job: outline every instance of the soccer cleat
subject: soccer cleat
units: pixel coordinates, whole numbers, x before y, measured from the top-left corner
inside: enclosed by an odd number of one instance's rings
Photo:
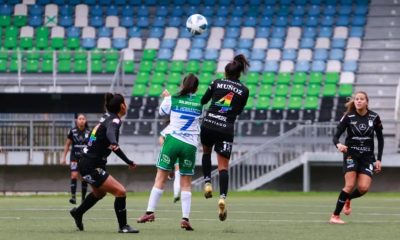
[[[218,203],[219,211],[219,217],[220,221],[225,221],[227,217],[227,211],[226,207],[225,200],[224,198],[220,198]]]
[[[139,230],[135,228],[128,225],[125,225],[125,226],[121,228],[118,232],[119,233],[139,233]]]
[[[347,199],[343,208],[343,213],[346,215],[350,215],[352,210],[351,207],[351,203],[349,199],[348,200]]]
[[[76,204],[76,198],[75,197],[71,197],[69,201],[71,204]]]
[[[212,198],[212,186],[210,182],[206,182],[208,183],[205,183],[204,188],[204,195],[206,199],[211,198]]]
[[[184,219],[182,219],[181,222],[181,228],[186,230],[188,231],[192,231],[194,230],[190,224],[189,221],[188,221]]]
[[[75,222],[75,223],[77,227],[80,231],[84,231],[84,226],[82,222],[82,215],[78,214],[77,212],[77,208],[73,208],[70,212],[71,216],[74,218]]]
[[[154,213],[150,213],[152,214],[145,214],[137,219],[137,223],[140,223],[151,222],[155,221],[155,217]]]
[[[174,197],[173,202],[174,203],[178,202],[179,200],[180,202],[180,197],[178,196],[176,197]]]
[[[345,223],[341,218],[340,220],[340,216],[338,215],[337,215],[332,214],[330,219],[329,222],[331,224],[345,224]]]

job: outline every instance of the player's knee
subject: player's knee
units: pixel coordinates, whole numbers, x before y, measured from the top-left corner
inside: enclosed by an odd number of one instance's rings
[[[351,193],[353,190],[355,186],[354,184],[346,184],[344,188],[343,187],[343,191],[348,192],[346,193]]]
[[[93,194],[95,198],[100,199],[101,199],[107,194],[104,192],[95,192],[97,193],[93,192],[91,193]]]
[[[118,197],[125,197],[126,195],[126,189],[123,187],[119,188],[115,193],[115,196]]]
[[[358,189],[361,194],[364,194],[368,192],[369,190],[369,186],[364,185],[360,185],[359,187],[358,185]]]

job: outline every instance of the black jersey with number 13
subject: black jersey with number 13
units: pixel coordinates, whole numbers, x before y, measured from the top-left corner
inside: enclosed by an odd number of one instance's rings
[[[234,130],[234,123],[237,117],[243,110],[246,104],[249,95],[249,91],[247,87],[238,80],[218,79],[212,82],[209,86],[201,101],[202,104],[205,104],[212,98],[211,104],[203,120],[202,127],[229,134],[233,134]]]

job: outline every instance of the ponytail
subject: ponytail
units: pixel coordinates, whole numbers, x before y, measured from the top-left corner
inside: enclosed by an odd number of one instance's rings
[[[197,90],[199,84],[199,80],[198,79],[195,75],[191,73],[184,78],[182,84],[181,89],[177,95],[180,96],[182,96],[195,93]]]
[[[226,65],[225,70],[225,74],[226,78],[233,80],[238,80],[240,77],[241,73],[245,73],[246,72],[250,65],[248,61],[244,55],[242,54],[238,54],[240,55],[235,56],[233,60],[234,61],[232,61]]]
[[[121,94],[117,94],[107,93],[105,95],[105,108],[107,112],[116,114],[120,112],[121,108],[121,104],[125,103],[124,98]]]

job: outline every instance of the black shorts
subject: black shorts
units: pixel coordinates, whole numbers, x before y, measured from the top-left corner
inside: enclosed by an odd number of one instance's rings
[[[201,140],[201,143],[206,146],[209,147],[214,147],[215,152],[216,152],[224,157],[229,159],[231,155],[232,150],[232,146],[234,137],[233,134],[228,134],[215,131],[208,128],[202,127],[201,128],[200,136]]]
[[[347,154],[344,154],[343,169],[344,174],[345,173],[355,171],[355,172],[364,174],[369,176],[372,177],[374,172],[374,166],[375,158],[374,154],[365,154],[345,153]]]
[[[70,171],[73,172],[78,171],[78,161],[76,160],[70,160]]]
[[[94,187],[98,188],[105,182],[109,175],[105,170],[105,166],[99,167],[93,167],[86,163],[91,160],[83,159],[78,163],[79,171],[80,175],[81,175],[83,180]]]

